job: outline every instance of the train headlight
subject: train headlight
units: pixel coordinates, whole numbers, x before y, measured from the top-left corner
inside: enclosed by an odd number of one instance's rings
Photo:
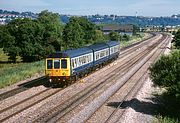
[[[49,79],[49,82],[52,82],[52,79]]]

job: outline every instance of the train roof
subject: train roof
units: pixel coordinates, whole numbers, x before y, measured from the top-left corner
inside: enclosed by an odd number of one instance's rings
[[[70,50],[66,50],[65,53],[68,54],[69,57],[74,57],[86,54],[94,52],[92,50],[87,47],[83,47],[83,48],[74,49]]]
[[[90,53],[94,52],[93,51],[87,47],[83,47],[83,48],[74,49],[62,51],[58,51],[55,53],[50,54],[47,58],[65,58],[70,57],[71,58],[82,55]]]
[[[62,51],[58,51],[55,53],[53,53],[46,57],[49,58],[65,58],[69,57],[71,58],[86,54],[91,53],[94,51],[103,50],[101,49],[109,48],[109,46],[111,47],[117,45],[119,45],[119,42],[115,41],[109,41],[105,43],[101,43],[90,45],[91,46],[81,48],[68,50]]]
[[[93,50],[96,51],[110,47],[105,43],[97,43],[99,44],[95,44],[88,46],[88,47]]]
[[[115,46],[120,44],[120,42],[116,41],[109,41],[105,43],[108,44],[110,47]]]

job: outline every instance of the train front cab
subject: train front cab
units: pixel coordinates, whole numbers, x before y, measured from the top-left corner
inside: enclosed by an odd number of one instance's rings
[[[69,80],[70,78],[70,58],[47,58],[46,61],[46,68],[45,73],[47,77],[49,80],[49,82],[53,83],[57,83],[61,82],[61,83]]]

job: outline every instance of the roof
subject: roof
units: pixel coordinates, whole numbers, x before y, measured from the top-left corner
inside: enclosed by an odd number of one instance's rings
[[[62,53],[64,52],[55,52],[57,53],[53,53],[47,56],[47,58],[67,58],[68,57],[67,54]]]
[[[90,53],[92,53],[92,50],[87,47],[82,47],[84,48],[81,48],[69,50],[63,51],[70,57],[74,57],[85,54]]]
[[[82,47],[84,48],[72,49],[72,50],[58,51],[55,53],[50,54],[47,58],[65,58],[70,57],[71,58],[85,54],[93,52],[92,51],[92,50],[86,47]]]
[[[105,43],[98,43],[100,44],[96,44],[88,46],[89,48],[95,51],[103,49],[108,48],[108,45]]]
[[[105,25],[102,27],[102,31],[117,31],[128,32],[133,31],[133,25],[128,24],[130,25],[118,25],[112,24],[110,25]]]
[[[119,45],[121,43],[117,41],[109,41],[105,43],[112,47],[113,46]]]
[[[69,57],[71,58],[82,55],[86,54],[91,53],[94,51],[96,51],[107,48],[110,46],[114,46],[120,43],[116,41],[109,41],[106,43],[101,43],[90,45],[91,46],[75,49],[62,51],[58,51],[55,53],[50,54],[47,58],[65,58]]]

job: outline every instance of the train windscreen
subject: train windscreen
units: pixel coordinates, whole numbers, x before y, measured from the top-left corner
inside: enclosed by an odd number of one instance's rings
[[[59,69],[60,67],[60,60],[54,60],[54,69]]]
[[[53,65],[52,60],[47,60],[47,69],[52,69]]]

